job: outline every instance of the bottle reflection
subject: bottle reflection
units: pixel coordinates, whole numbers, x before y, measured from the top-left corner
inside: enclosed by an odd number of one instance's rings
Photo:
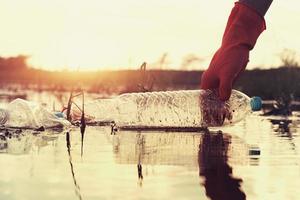
[[[199,133],[180,133],[172,132],[168,133],[148,132],[126,132],[118,131],[113,137],[114,160],[119,164],[132,164],[137,170],[137,175],[140,186],[147,180],[148,176],[155,175],[147,172],[148,168],[154,166],[183,166],[191,170],[199,171],[200,177],[204,179],[203,185],[206,191],[206,195],[213,200],[242,200],[246,199],[246,195],[240,188],[242,180],[233,177],[232,168],[228,163],[228,158],[230,155],[230,163],[237,165],[252,165],[252,157],[256,159],[254,162],[258,164],[260,148],[246,144],[238,138],[225,134],[213,132]]]
[[[2,128],[4,129],[0,129],[0,153],[4,153],[18,155],[30,154],[33,151],[37,151],[38,153],[40,149],[44,147],[52,144],[53,145],[55,144],[58,137],[58,132],[54,131],[48,132],[49,134],[42,132],[30,130],[12,129],[14,128],[10,129]]]
[[[242,200],[246,199],[246,195],[240,188],[242,180],[233,177],[232,172],[232,167],[228,163],[228,155],[227,157],[228,148],[231,142],[230,136],[226,136],[221,133],[213,133],[207,132],[202,136],[202,141],[199,146],[198,162],[199,166],[199,176],[204,177],[204,186],[206,191],[206,195],[213,200]]]

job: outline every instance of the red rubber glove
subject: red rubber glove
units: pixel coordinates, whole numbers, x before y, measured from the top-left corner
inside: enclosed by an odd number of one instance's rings
[[[229,99],[233,84],[241,72],[243,72],[249,60],[249,52],[254,46],[258,37],[266,28],[264,18],[261,16],[253,9],[244,4],[237,2],[231,12],[223,37],[221,46],[218,51],[214,55],[208,69],[203,74],[201,80],[201,89],[218,89],[220,100],[225,101]]]

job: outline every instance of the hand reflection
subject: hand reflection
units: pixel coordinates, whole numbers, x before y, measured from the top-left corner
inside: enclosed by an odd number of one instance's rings
[[[223,134],[219,133],[212,133],[208,132],[203,135],[202,141],[199,147],[198,161],[199,165],[199,176],[203,177],[205,180],[203,184],[205,188],[207,196],[213,200],[245,200],[246,196],[244,192],[240,189],[240,185],[243,180],[232,177],[232,167],[229,166],[227,162],[228,158],[227,155],[228,147],[230,143],[230,137],[225,138]]]

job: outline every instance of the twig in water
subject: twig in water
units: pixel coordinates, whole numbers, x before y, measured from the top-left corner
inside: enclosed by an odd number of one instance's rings
[[[141,76],[141,80],[142,80],[140,84],[138,84],[138,88],[142,91],[140,92],[148,92],[152,91],[155,79],[152,75],[150,75],[146,72],[146,68],[147,64],[145,61],[140,67]],[[147,84],[148,86],[148,87],[146,86]]]
[[[69,152],[71,147],[70,140],[70,135],[68,131],[66,134],[66,140],[68,152]]]
[[[75,175],[74,169],[72,161],[71,150],[70,135],[68,131],[66,134],[66,142],[67,150],[69,158],[69,162],[71,170],[71,172],[75,188],[75,192],[76,196],[80,199],[78,200],[82,200],[81,192],[80,191],[80,187],[77,182]]]
[[[72,102],[79,110],[80,111],[82,112],[82,108],[80,108],[74,101]]]
[[[78,108],[81,113],[80,123],[81,141],[81,158],[83,155],[83,145],[84,137],[86,126],[86,122],[84,106],[85,103],[84,92],[82,91],[76,94],[73,93],[73,88],[72,90],[68,101],[67,112],[67,120],[71,122],[72,122],[71,111],[72,107],[72,103],[73,104]],[[79,96],[81,95],[82,97],[82,107],[80,108],[74,100],[74,98]]]
[[[73,120],[71,118],[71,112],[73,97],[73,88],[72,91],[71,91],[67,106],[67,120],[69,121]]]
[[[81,134],[81,158],[83,155],[83,145],[84,137],[86,126],[85,112],[84,107],[84,94],[82,91],[82,111],[80,128]]]
[[[142,166],[139,162],[137,166],[138,170],[138,178],[142,180],[143,179]]]
[[[111,128],[111,135],[115,135],[118,130],[118,129],[115,122],[113,122],[110,124]]]

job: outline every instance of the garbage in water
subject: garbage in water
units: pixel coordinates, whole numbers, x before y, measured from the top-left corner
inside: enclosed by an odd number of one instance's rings
[[[190,127],[217,127],[224,126],[236,123],[242,120],[252,111],[260,110],[261,106],[261,100],[258,96],[251,99],[246,95],[236,90],[232,90],[231,98],[225,102],[219,100],[216,92],[211,90],[182,90],[180,91],[152,92],[140,93],[132,93],[124,94],[114,98],[108,99],[100,99],[85,104],[85,119],[89,122],[114,122],[119,127],[133,127],[137,128],[160,127],[177,127],[181,128]],[[70,122],[67,121],[64,113],[50,111],[38,104],[20,99],[17,99],[8,104],[7,108],[0,110],[0,123],[6,127],[38,128],[42,126],[46,128],[61,126],[69,126]],[[72,117],[82,122],[82,114],[79,114],[72,110]]]
[[[6,127],[23,128],[29,128],[36,129],[41,127],[48,128],[52,128],[59,127],[68,126],[71,124],[66,119],[59,116],[55,113],[48,110],[42,106],[36,103],[28,101],[21,99],[15,99],[7,105],[7,107],[3,109],[0,109],[0,124]]]
[[[247,95],[235,90],[232,91],[231,98],[225,102],[220,101],[216,92],[209,90],[182,90],[180,91],[152,92],[140,93],[132,93],[124,94],[114,98],[108,99],[101,99],[90,102],[85,105],[85,113],[89,120],[100,121],[114,121],[118,127],[218,127],[236,123],[242,120],[252,111],[257,111],[261,109],[262,104],[261,99],[257,97],[250,99]]]

